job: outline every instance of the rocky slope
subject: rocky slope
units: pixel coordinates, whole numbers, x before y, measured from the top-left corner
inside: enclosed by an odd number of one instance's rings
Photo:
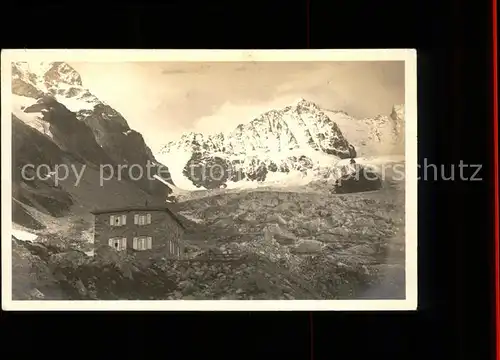
[[[231,132],[205,136],[198,133],[188,133],[183,135],[180,140],[168,143],[159,153],[159,157],[167,155],[186,158],[186,163],[182,165],[182,176],[186,178],[197,188],[213,189],[242,181],[270,182],[278,175],[299,173],[303,176],[319,176],[324,177],[325,173],[334,174],[330,171],[340,159],[353,158],[359,155],[399,154],[404,147],[404,106],[395,106],[390,116],[379,116],[369,119],[355,119],[344,112],[322,109],[319,105],[305,99],[301,99],[292,105],[278,110],[270,110],[251,121],[240,125]]]
[[[12,63],[12,86],[13,186],[14,222],[29,227],[40,227],[33,215],[35,210],[55,217],[67,215],[72,210],[87,210],[92,207],[107,206],[117,206],[127,203],[143,203],[147,198],[151,202],[162,202],[171,191],[165,184],[148,178],[145,173],[137,181],[130,178],[139,176],[137,172],[130,171],[127,167],[137,163],[145,170],[148,162],[155,165],[151,167],[151,175],[155,174],[159,165],[141,135],[130,128],[123,116],[93,95],[83,86],[80,75],[66,63],[44,63],[40,64]],[[65,177],[65,168],[56,174],[57,165],[71,166],[66,179],[56,183],[55,176]],[[105,166],[106,180],[101,184],[99,176],[100,166]],[[171,184],[169,169],[163,166],[162,177]],[[25,176],[20,176],[24,165],[34,165]],[[36,176],[37,166],[42,166],[40,176]],[[122,172],[117,167],[122,165]]]
[[[218,195],[190,200],[178,204],[180,213],[186,219],[187,235],[186,261],[164,260],[160,254],[154,254],[148,259],[141,260],[118,253],[109,247],[99,248],[95,257],[88,257],[83,252],[51,245],[42,238],[36,243],[13,240],[13,282],[15,299],[145,299],[284,299],[325,299],[384,298],[400,299],[405,297],[404,192],[399,186],[387,183],[381,191],[346,195],[332,195],[328,182],[320,182],[302,192],[252,191],[226,192]]]

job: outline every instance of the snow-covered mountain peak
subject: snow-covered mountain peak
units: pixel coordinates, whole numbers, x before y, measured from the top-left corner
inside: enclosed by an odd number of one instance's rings
[[[336,163],[339,159],[355,157],[357,152],[344,136],[335,121],[327,116],[316,103],[301,98],[289,105],[278,109],[271,109],[246,122],[242,122],[229,132],[207,135],[191,132],[183,134],[178,141],[171,141],[160,150],[158,156],[178,160],[177,168],[172,168],[175,183],[180,183],[185,176],[196,186],[214,187],[214,183],[198,182],[189,171],[190,167],[209,166],[205,164],[225,164],[224,166],[230,174],[227,180],[236,182],[242,179],[235,173],[244,174],[244,179],[262,181],[268,173],[285,174],[295,171],[302,173]]]
[[[66,63],[62,62],[40,62],[36,63],[20,62],[15,62],[12,67],[12,73],[13,79],[20,79],[31,83],[42,90],[47,90],[53,87],[75,86],[79,87],[83,86],[80,74],[72,67]]]
[[[308,109],[312,111],[316,110],[318,111],[321,109],[320,108],[317,104],[313,102],[301,97],[302,98],[297,99],[293,104],[292,102],[292,107],[300,108],[304,109]]]
[[[247,181],[267,182],[278,177],[285,179],[292,178],[297,171],[303,176],[323,176],[330,173],[332,168],[341,163],[340,159],[346,159],[360,156],[373,156],[404,153],[404,105],[394,105],[391,112],[362,119],[358,119],[341,110],[327,109],[302,97],[282,108],[271,109],[246,122],[242,122],[229,132],[210,135],[192,132],[182,135],[178,141],[171,141],[160,150],[158,156],[178,161],[171,169],[175,181],[187,189],[199,187],[213,188],[223,184],[238,187],[236,183],[243,179]],[[222,167],[230,174],[220,179],[202,173],[212,166]],[[190,169],[197,169],[194,175]]]
[[[52,64],[51,62],[17,62],[12,64],[12,76],[15,78],[23,75],[24,74],[30,74],[39,78],[43,78],[44,74],[48,71]]]
[[[72,67],[66,63],[62,62],[40,62],[36,63],[20,62],[12,63],[12,91],[14,95],[37,99],[50,95],[73,112],[92,111],[97,104],[106,105],[92,94],[83,86],[80,74]]]
[[[226,133],[220,133],[205,136],[200,133],[191,132],[183,134],[179,140],[170,142],[159,152],[164,154],[179,151],[184,152],[217,152],[230,153],[236,155],[247,155],[259,153],[281,152],[295,150],[302,148],[314,151],[318,151],[344,158],[350,156],[349,146],[338,126],[325,114],[317,104],[300,97],[294,104],[280,109],[272,109],[263,113],[247,123],[241,123],[233,130]]]
[[[81,76],[73,67],[63,62],[39,63],[16,62],[11,64],[12,76],[11,80],[12,92],[11,107],[14,138],[19,150],[13,151],[18,162],[17,165],[22,166],[26,160],[31,164],[54,164],[62,158],[75,163],[97,165],[137,164],[144,167],[150,162],[159,165],[141,134],[131,129],[126,120],[120,113],[99,99],[83,86]],[[172,190],[156,180],[152,180],[148,177],[139,177],[135,183],[137,188],[148,193],[164,196]],[[166,182],[170,182],[168,170],[164,168],[161,176]],[[30,147],[31,142],[36,146]],[[93,184],[93,180],[88,181]]]
[[[44,77],[45,82],[53,86],[59,86],[63,84],[74,86],[83,86],[80,74],[72,67],[66,63],[62,62],[54,62],[50,64],[50,68],[45,72]]]

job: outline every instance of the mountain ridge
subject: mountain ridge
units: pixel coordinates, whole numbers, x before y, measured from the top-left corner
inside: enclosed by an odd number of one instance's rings
[[[92,207],[109,207],[133,203],[142,205],[146,199],[150,203],[164,203],[171,190],[172,181],[167,167],[157,161],[141,134],[131,129],[126,120],[121,114],[106,103],[100,100],[84,87],[80,75],[68,64],[59,62],[36,64],[18,62],[12,64],[12,71],[13,207],[14,221],[22,225],[36,224],[31,218],[44,214],[57,218],[81,211],[85,213]],[[135,163],[144,170],[148,163],[152,163],[151,172],[157,175],[158,166],[162,166],[162,177],[165,182],[149,178],[143,174],[139,177],[130,169]],[[78,179],[77,174],[70,172],[66,178],[58,183],[54,179],[55,167],[64,165],[82,169],[82,178]],[[27,165],[37,169],[48,166],[47,173],[42,174],[44,178],[30,176],[31,180],[22,176]],[[102,174],[101,165],[107,172]]]
[[[210,135],[194,132],[183,133],[178,141],[169,141],[157,154],[158,158],[167,155],[181,159],[176,165],[176,181],[184,180],[184,186],[211,188],[225,186],[229,182],[236,183],[242,180],[262,182],[269,180],[268,174],[273,173],[287,174],[296,170],[304,176],[309,176],[312,170],[318,177],[333,173],[327,169],[333,167],[342,159],[353,158],[359,155],[384,155],[395,152],[397,146],[402,147],[404,136],[404,105],[394,105],[389,116],[379,115],[372,118],[356,119],[341,110],[324,109],[314,102],[300,98],[291,104],[280,109],[271,109],[245,123],[241,123],[231,130]],[[208,179],[206,167],[222,167],[227,176],[217,175],[215,181]],[[194,165],[196,174],[190,173]],[[385,147],[389,151],[378,151]],[[204,178],[201,182],[198,177]]]

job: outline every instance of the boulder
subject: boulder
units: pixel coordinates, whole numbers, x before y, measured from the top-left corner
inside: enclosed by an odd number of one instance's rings
[[[345,174],[336,180],[335,184],[334,193],[342,194],[347,193],[352,193],[369,191],[378,190],[382,188],[382,180],[379,174],[375,171],[366,167],[361,166],[357,165],[354,170],[351,169]]]

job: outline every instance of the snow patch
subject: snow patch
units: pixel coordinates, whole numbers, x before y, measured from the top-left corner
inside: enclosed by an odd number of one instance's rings
[[[194,217],[190,214],[187,212],[180,212],[181,215],[185,218],[189,220],[198,224],[200,224],[204,223],[204,220],[199,218]]]
[[[27,125],[33,128],[43,134],[53,138],[53,136],[50,130],[50,124],[43,120],[43,112],[34,112],[26,113],[22,110],[36,103],[34,99],[13,94],[12,95],[12,112],[16,117],[22,121]]]
[[[63,105],[69,110],[73,112],[77,112],[83,110],[93,110],[94,108],[95,103],[91,101],[84,100],[80,98],[69,98],[63,95],[56,95],[55,97],[57,101]]]
[[[181,190],[189,190],[187,191],[201,190],[193,185],[192,182],[183,175],[183,170],[186,164],[192,156],[192,152],[177,152],[174,154],[159,154],[155,156],[159,162],[164,164],[168,164],[168,168],[171,176],[172,182]],[[170,187],[172,186],[169,184],[167,185]]]
[[[24,230],[18,229],[12,229],[12,236],[13,236],[20,240],[24,241],[28,241],[32,242],[38,238],[38,235],[34,234]]]

